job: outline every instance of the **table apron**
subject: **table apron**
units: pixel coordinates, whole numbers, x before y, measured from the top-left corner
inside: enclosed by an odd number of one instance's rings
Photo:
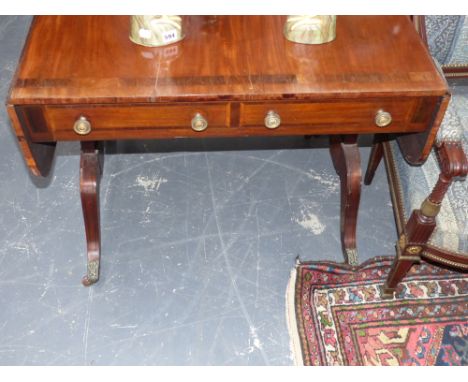
[[[304,101],[227,102],[195,103],[149,104],[51,105],[21,105],[15,106],[21,125],[33,142],[79,141],[92,140],[147,139],[193,137],[224,137],[247,136],[357,134],[384,133],[423,132],[431,127],[440,97],[404,97],[400,98],[333,100],[308,102]],[[83,116],[91,123],[92,129],[88,135],[78,135],[73,128],[75,121]],[[375,116],[379,109],[391,113],[392,121],[387,127],[378,127],[375,123]],[[203,131],[192,130],[191,121],[196,114],[200,114],[208,122],[208,127]],[[270,110],[281,118],[280,126],[274,129],[265,127],[265,117]]]

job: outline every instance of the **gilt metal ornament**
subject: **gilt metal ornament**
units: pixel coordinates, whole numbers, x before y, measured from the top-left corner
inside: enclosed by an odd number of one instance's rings
[[[321,44],[333,41],[336,37],[336,16],[332,15],[300,15],[296,16],[288,16],[284,28],[284,34],[287,39],[293,42],[307,44]]]
[[[155,47],[169,45],[184,39],[184,34],[182,22],[182,18],[180,16],[158,15],[139,15],[137,16],[131,16],[130,29],[130,40],[135,43],[144,46]]]

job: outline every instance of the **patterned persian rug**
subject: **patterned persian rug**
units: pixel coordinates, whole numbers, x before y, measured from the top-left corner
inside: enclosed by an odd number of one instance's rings
[[[394,298],[385,300],[380,298],[380,289],[390,269],[392,259],[388,257],[377,257],[357,267],[353,267],[329,262],[318,262],[300,263],[293,272],[287,293],[288,319],[292,347],[296,364],[305,365],[468,365],[468,278],[466,274],[452,272],[425,263],[415,266],[400,285]]]

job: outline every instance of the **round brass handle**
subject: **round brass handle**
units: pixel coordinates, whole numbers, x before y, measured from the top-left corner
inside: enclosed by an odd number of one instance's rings
[[[91,124],[87,119],[86,117],[82,116],[80,116],[75,122],[73,128],[75,132],[76,133],[80,135],[86,135],[90,133],[91,131]]]
[[[267,113],[264,120],[265,127],[267,127],[269,129],[275,129],[279,127],[281,123],[281,119],[279,115],[275,112],[271,110],[267,112]]]
[[[208,123],[206,119],[199,113],[197,113],[193,118],[191,122],[191,126],[193,130],[199,132],[203,131],[208,127]]]
[[[375,119],[375,124],[379,127],[385,127],[391,124],[392,121],[392,117],[390,113],[383,110],[379,110],[376,114]]]

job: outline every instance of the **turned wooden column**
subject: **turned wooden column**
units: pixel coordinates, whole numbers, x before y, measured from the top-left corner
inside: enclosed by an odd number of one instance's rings
[[[393,296],[397,286],[402,280],[414,263],[419,262],[426,245],[436,226],[436,217],[440,210],[442,201],[454,178],[466,176],[468,172],[468,161],[459,142],[445,142],[436,148],[439,159],[441,170],[439,177],[431,193],[422,203],[420,209],[414,209],[397,244],[397,255],[393,263],[391,270],[383,287],[382,293],[383,297],[389,298]]]

